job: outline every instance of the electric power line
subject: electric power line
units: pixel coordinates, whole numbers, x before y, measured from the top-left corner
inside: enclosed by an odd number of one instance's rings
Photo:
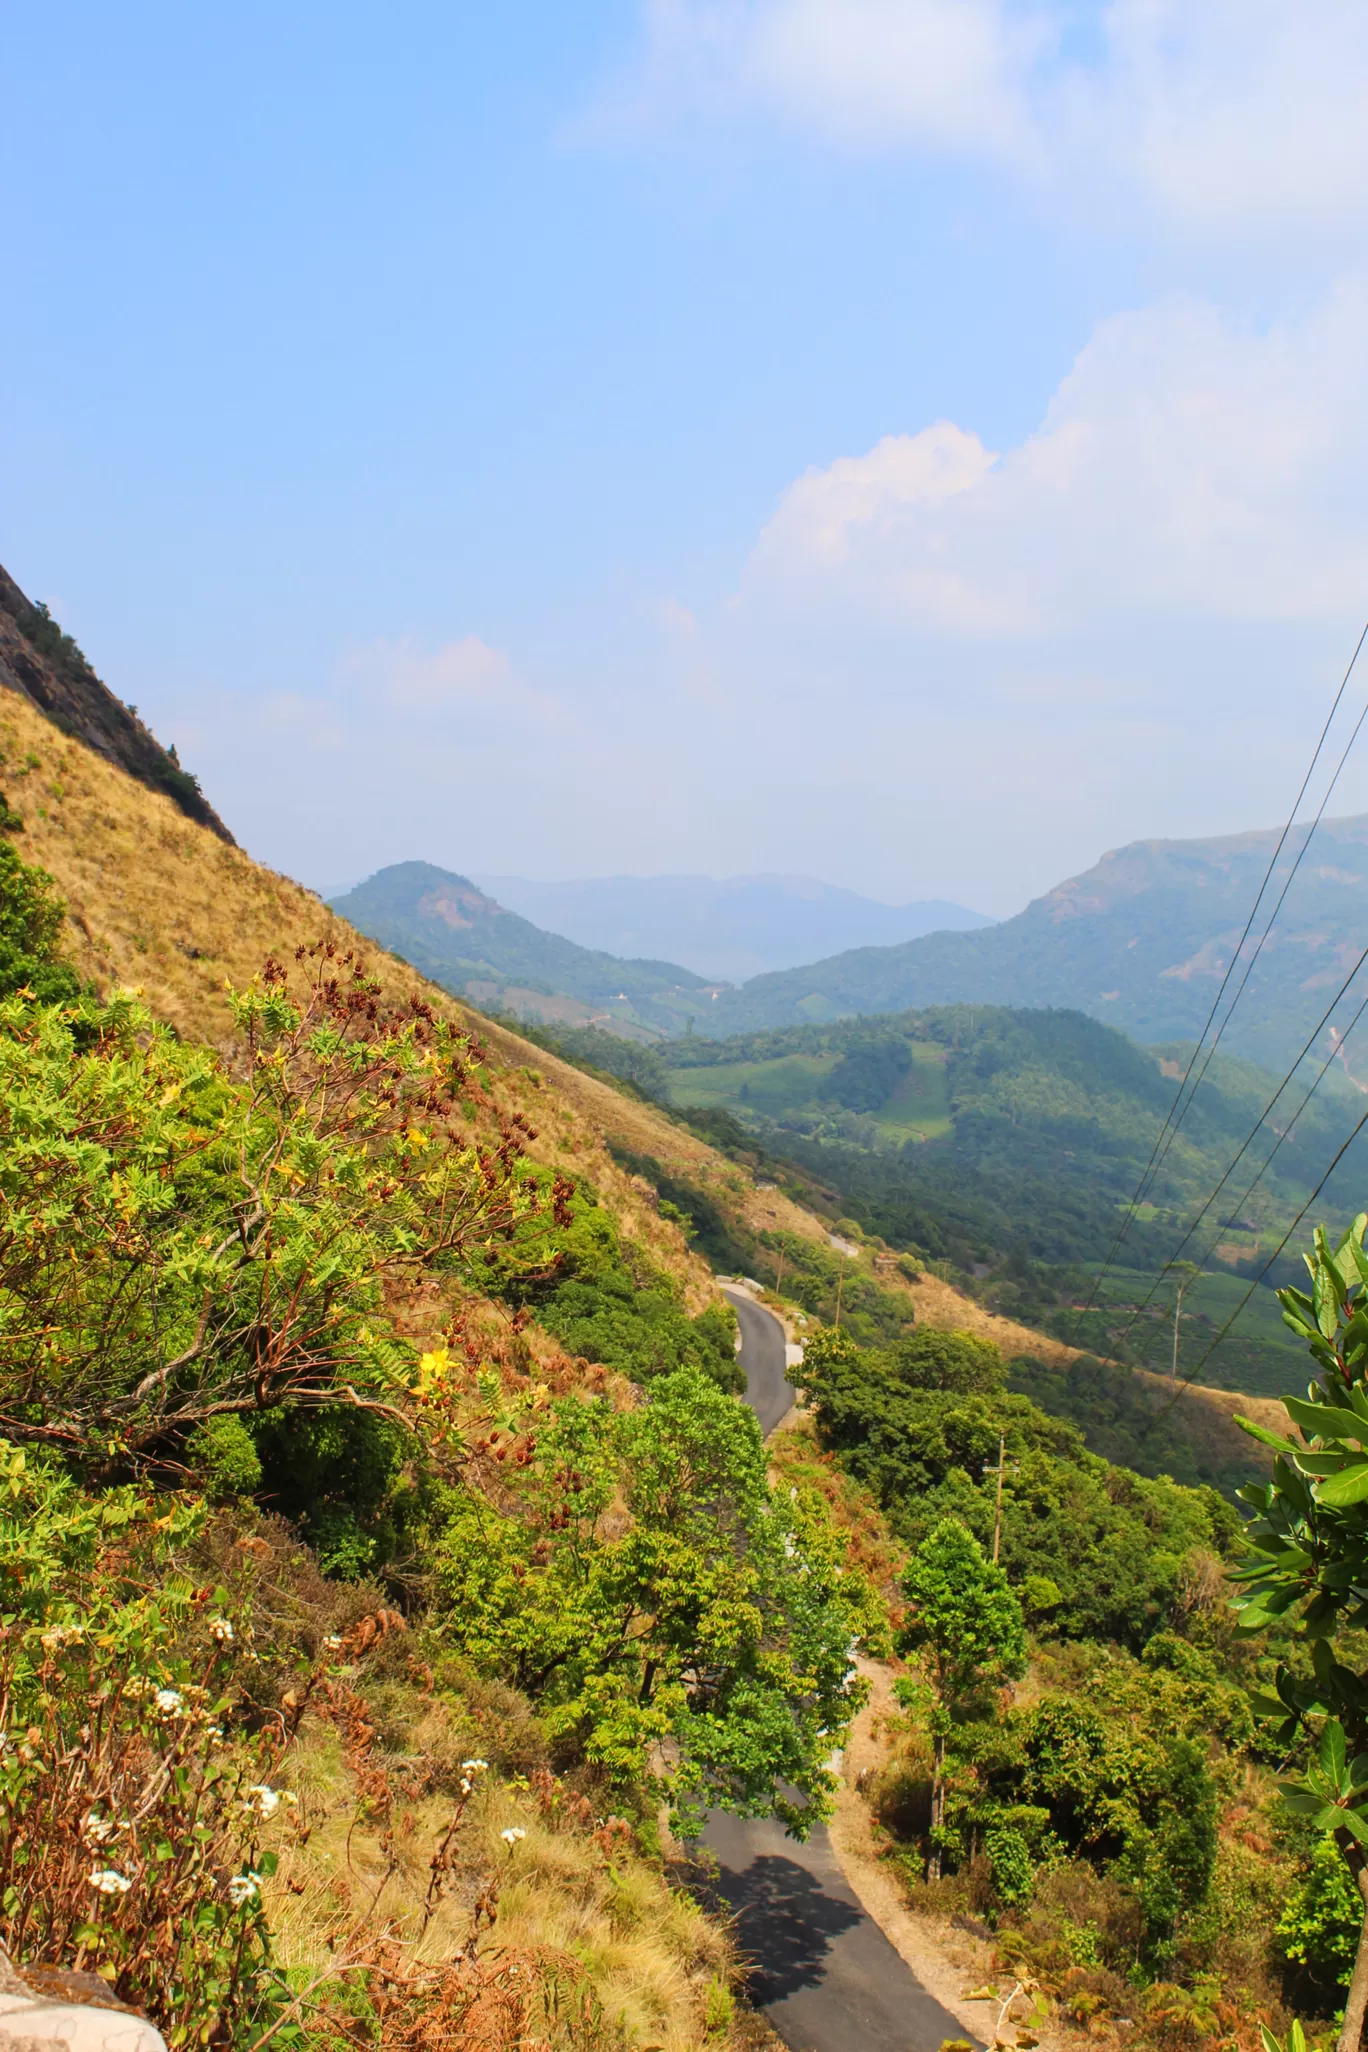
[[[1268,921],[1249,959],[1238,987],[1210,1045],[1184,1105],[1173,1125],[1154,1170],[1156,1174],[1175,1138],[1242,995],[1326,809],[1349,755],[1368,714],[1368,700],[1364,705],[1346,743],[1337,766],[1290,870]],[[1363,633],[1368,636],[1368,625]]]
[[[1368,1124],[1368,1111],[1365,1111],[1337,1152],[1318,1183],[1292,1221],[1280,1242],[1235,1308],[1208,1346],[1196,1366],[1175,1388],[1169,1402],[1154,1414],[1142,1437],[1171,1412],[1180,1395],[1193,1384],[1218,1346],[1228,1334],[1257,1289],[1284,1250],[1295,1231],[1354,1141]]]
[[[1160,1153],[1186,1089],[1207,1034],[1216,1015],[1253,924],[1283,848],[1295,822],[1296,815],[1316,767],[1368,633],[1368,621],[1364,626],[1330,708],[1320,736],[1286,822],[1280,834],[1239,941],[1228,965],[1173,1101],[1154,1147],[1106,1258],[1094,1281],[1087,1300],[1075,1316],[1072,1340],[1076,1340],[1081,1320],[1093,1306],[1099,1289],[1139,1208],[1146,1187],[1160,1157]],[[1313,833],[1344,764],[1348,749],[1345,749],[1312,828]],[[1294,875],[1311,837],[1309,832],[1292,871]],[[1364,720],[1362,713],[1350,741],[1350,746]],[[1233,1002],[1221,1027],[1221,1031],[1235,1008]],[[1271,918],[1259,945],[1260,949],[1272,924]],[[1286,884],[1279,900],[1279,907],[1288,888]],[[1243,990],[1248,974],[1248,970],[1236,998]]]
[[[1173,1268],[1238,1164],[1253,1143],[1333,1013],[1368,958],[1368,948],[1365,948],[1219,1181],[1198,1212],[1171,1256],[1167,1259],[1121,1333],[1102,1358],[1102,1365],[1112,1362]],[[1313,1096],[1368,1005],[1365,996],[1340,1038],[1339,1044],[1323,1064],[1294,1113],[1251,1182],[1246,1187],[1198,1265],[1203,1272],[1219,1240],[1248,1201]]]

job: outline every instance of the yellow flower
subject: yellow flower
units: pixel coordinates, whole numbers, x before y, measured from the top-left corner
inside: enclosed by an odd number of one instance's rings
[[[418,1389],[421,1394],[428,1394],[444,1382],[449,1371],[450,1363],[449,1351],[445,1346],[422,1354],[419,1363]]]

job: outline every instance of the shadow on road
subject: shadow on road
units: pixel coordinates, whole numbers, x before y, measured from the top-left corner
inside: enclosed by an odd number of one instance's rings
[[[833,1898],[819,1878],[791,1859],[770,1854],[754,1859],[741,1871],[720,1865],[714,1887],[733,1913],[738,1950],[749,1965],[748,1990],[751,2000],[763,2007],[780,2001],[804,1988],[817,1986],[827,1977],[827,1957],[833,1941],[862,1922],[860,1908]]]

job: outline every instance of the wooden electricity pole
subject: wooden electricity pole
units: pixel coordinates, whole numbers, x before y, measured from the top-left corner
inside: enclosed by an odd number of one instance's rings
[[[992,1558],[995,1564],[999,1561],[1001,1532],[1003,1490],[1005,1466],[1005,1433],[1000,1438],[997,1473],[995,1519]]]

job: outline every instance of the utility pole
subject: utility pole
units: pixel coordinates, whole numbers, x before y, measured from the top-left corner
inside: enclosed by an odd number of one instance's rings
[[[838,1272],[838,1285],[835,1322],[835,1330],[839,1332],[840,1324],[843,1284],[846,1256],[842,1249],[840,1260],[840,1266]]]
[[[781,1244],[779,1250],[776,1265],[776,1280],[775,1291],[777,1296],[781,1288],[783,1268],[783,1249]]]
[[[1198,1276],[1200,1272],[1194,1264],[1184,1262],[1176,1265],[1175,1272],[1179,1277],[1175,1303],[1172,1349],[1171,1378],[1171,1390],[1176,1390],[1179,1341],[1179,1325],[1182,1301],[1185,1290]]]
[[[1000,1550],[1003,1490],[1005,1466],[1005,1433],[1000,1438],[997,1473],[995,1519],[992,1558],[994,1563],[998,1563]]]

